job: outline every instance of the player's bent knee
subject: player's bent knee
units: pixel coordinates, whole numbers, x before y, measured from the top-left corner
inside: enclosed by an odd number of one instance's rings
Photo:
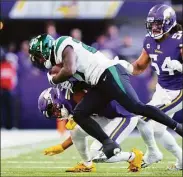
[[[82,115],[83,115],[81,111],[74,111],[73,116],[74,121],[77,123],[81,121],[82,121],[83,117]]]
[[[133,105],[129,106],[131,107],[127,110],[134,113],[135,114],[139,114],[139,115],[143,113],[146,105],[141,102],[136,102],[138,103],[134,103]]]

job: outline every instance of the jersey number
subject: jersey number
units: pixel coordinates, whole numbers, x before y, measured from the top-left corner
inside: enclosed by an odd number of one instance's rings
[[[174,70],[168,67],[168,63],[170,62],[171,58],[172,57],[166,57],[161,67],[162,71],[166,71],[169,72],[169,75],[174,75]],[[151,64],[155,69],[157,74],[160,75],[160,69],[157,63],[156,62],[152,62]],[[157,61],[157,56],[159,55],[154,54],[150,54],[150,57],[153,61]]]
[[[81,43],[83,47],[84,48],[88,51],[94,54],[95,53],[98,51],[94,48],[83,43],[80,41],[74,38],[72,38],[73,41],[77,43],[80,43],[81,42]]]

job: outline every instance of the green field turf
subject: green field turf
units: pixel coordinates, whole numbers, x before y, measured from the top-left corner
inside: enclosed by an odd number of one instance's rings
[[[125,162],[108,164],[97,164],[97,172],[93,173],[66,173],[65,170],[69,167],[71,167],[81,160],[77,152],[73,146],[62,154],[50,157],[51,156],[45,156],[42,154],[42,150],[47,147],[51,145],[55,145],[59,142],[55,141],[52,141],[39,143],[35,145],[17,146],[13,148],[1,149],[1,155],[5,155],[11,154],[15,157],[1,158],[1,176],[42,176],[46,177],[51,176],[107,176],[137,176],[144,177],[144,176],[148,177],[155,176],[157,177],[162,176],[167,177],[172,176],[182,176],[182,171],[168,171],[167,166],[172,164],[175,162],[175,158],[171,154],[161,147],[160,148],[164,154],[164,159],[160,162],[149,167],[137,173],[131,173],[127,171],[128,163]],[[141,149],[144,153],[145,149],[145,146],[141,138],[137,137],[130,137],[124,141],[122,147],[124,151],[128,151],[134,147]],[[24,154],[17,155],[17,153],[22,151]],[[180,145],[182,142],[180,137],[178,141]]]

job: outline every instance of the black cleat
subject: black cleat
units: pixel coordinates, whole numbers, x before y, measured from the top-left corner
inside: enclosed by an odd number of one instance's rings
[[[121,152],[121,148],[120,147],[117,143],[110,139],[109,140],[105,140],[103,144],[103,151],[106,156],[108,159],[117,154],[120,152]]]
[[[174,129],[176,133],[178,133],[182,138],[183,136],[183,129],[182,124],[178,123],[177,124],[177,125],[175,129]]]

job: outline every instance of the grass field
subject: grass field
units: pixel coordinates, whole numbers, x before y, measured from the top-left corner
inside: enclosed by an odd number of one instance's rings
[[[4,156],[1,159],[1,176],[46,176],[44,177],[53,176],[113,176],[138,176],[142,177],[144,176],[148,177],[155,176],[157,177],[162,176],[167,177],[172,176],[182,176],[182,171],[167,171],[167,166],[172,164],[175,162],[175,158],[168,152],[164,149],[160,147],[160,148],[164,154],[164,159],[160,162],[149,167],[137,173],[130,173],[127,171],[128,163],[125,162],[109,164],[97,164],[97,172],[93,173],[66,173],[65,170],[69,167],[71,167],[81,160],[77,152],[73,146],[62,154],[50,157],[51,156],[44,156],[41,151],[45,148],[58,143],[58,140],[49,140],[29,145],[24,145],[12,147],[2,148],[0,154]],[[141,149],[144,153],[145,149],[145,146],[143,142],[140,137],[130,137],[126,140],[125,140],[122,146],[123,150],[129,151],[131,148],[135,147]],[[180,137],[178,141],[180,145],[182,142]]]

